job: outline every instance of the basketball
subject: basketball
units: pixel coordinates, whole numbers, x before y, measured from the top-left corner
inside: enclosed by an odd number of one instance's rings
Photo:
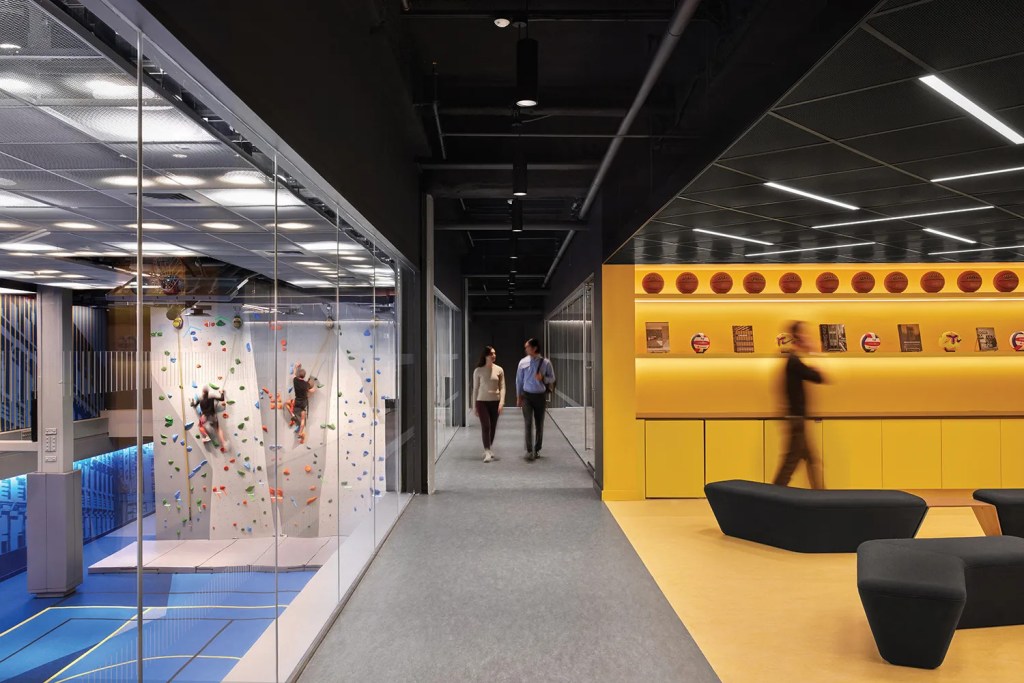
[[[697,276],[690,272],[684,272],[676,278],[675,284],[678,291],[683,294],[690,294],[697,290],[699,282]]]
[[[964,271],[957,277],[957,286],[962,292],[969,293],[976,292],[981,286],[983,281],[981,275],[975,271]]]
[[[729,292],[733,285],[733,281],[730,275],[724,272],[717,272],[711,277],[710,284],[712,290],[718,294],[723,294]]]
[[[802,280],[798,274],[791,272],[787,272],[782,275],[779,280],[779,286],[782,292],[788,294],[797,293],[800,289],[802,285]]]
[[[891,293],[901,293],[906,290],[909,281],[905,274],[899,271],[895,271],[888,274],[885,278],[883,283],[886,290]]]
[[[816,287],[820,293],[828,294],[833,293],[837,290],[840,282],[838,277],[835,273],[829,272],[822,272],[816,279]]]
[[[746,275],[743,279],[743,286],[746,292],[752,294],[759,294],[766,288],[766,280],[762,274],[755,272]]]
[[[996,290],[1000,292],[1013,292],[1017,287],[1019,283],[1018,276],[1012,271],[1005,270],[999,272],[994,276],[993,283]]]
[[[664,284],[664,279],[659,273],[647,273],[642,280],[642,286],[645,292],[652,294],[656,294],[662,291]]]
[[[945,284],[945,280],[942,274],[937,271],[928,271],[921,278],[920,283],[922,290],[928,293],[936,293],[942,290]]]
[[[875,285],[875,279],[871,273],[864,271],[862,271],[855,274],[851,280],[851,285],[854,291],[858,293],[867,293],[872,291]]]

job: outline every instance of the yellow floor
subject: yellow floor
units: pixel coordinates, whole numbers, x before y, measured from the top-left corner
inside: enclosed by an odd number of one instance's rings
[[[721,679],[726,683],[768,682],[881,681],[978,682],[1024,681],[1024,626],[977,629],[957,631],[942,667],[929,671],[888,665],[878,655],[856,591],[856,554],[798,554],[728,537],[720,533],[706,500],[694,500],[657,500],[607,503],[623,531]],[[982,535],[970,509],[953,508],[930,511],[918,537]]]

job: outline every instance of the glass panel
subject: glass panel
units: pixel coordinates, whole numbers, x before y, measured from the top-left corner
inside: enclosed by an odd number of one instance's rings
[[[563,433],[581,459],[593,467],[594,416],[593,411],[593,365],[592,284],[588,282],[573,294],[567,302],[546,321],[545,332],[548,348],[548,353],[556,368],[557,382],[556,390],[550,399],[550,412],[553,421]]]

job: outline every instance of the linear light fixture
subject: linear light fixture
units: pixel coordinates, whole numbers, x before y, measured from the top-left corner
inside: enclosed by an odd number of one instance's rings
[[[943,237],[956,240],[970,244],[976,244],[977,241],[931,228],[924,228],[923,231]]]
[[[698,233],[716,236],[747,242],[768,246],[773,246],[774,243],[760,240],[722,233],[698,228],[695,228],[691,231]]]
[[[935,75],[920,77],[920,81],[1002,135],[1015,144],[1024,144],[1024,136],[1014,130]]]
[[[832,245],[819,247],[782,250],[754,253],[746,254],[747,257],[762,256],[791,253],[835,249],[873,245],[877,243],[872,241],[870,242],[864,242],[836,245]]]
[[[931,252],[927,255],[940,255],[979,252],[996,250],[1019,249],[1024,249],[1024,245],[1013,245],[1009,246],[1004,246],[990,247],[955,250]]]
[[[989,205],[950,210],[906,215],[837,223],[827,224],[812,226],[812,229],[821,229],[884,222],[903,220],[975,211],[992,209],[996,207]]]
[[[848,204],[842,202],[801,190],[774,182],[766,182],[765,185],[769,187],[800,196],[833,205],[850,210],[858,210],[859,207]]]
[[[937,178],[931,180],[931,182],[944,182],[972,178],[1007,173],[1024,171],[1024,166],[1017,166],[1019,167],[1006,168],[960,175]]]

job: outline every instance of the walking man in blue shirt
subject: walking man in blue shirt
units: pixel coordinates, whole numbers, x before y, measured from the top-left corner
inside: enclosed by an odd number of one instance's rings
[[[525,440],[526,460],[532,461],[538,458],[542,447],[544,422],[546,406],[546,395],[555,382],[555,376],[551,362],[540,355],[540,342],[532,337],[525,342],[524,349],[527,355],[520,361],[516,375],[517,405],[522,408],[525,422]],[[534,425],[536,429],[536,440],[534,440]]]

